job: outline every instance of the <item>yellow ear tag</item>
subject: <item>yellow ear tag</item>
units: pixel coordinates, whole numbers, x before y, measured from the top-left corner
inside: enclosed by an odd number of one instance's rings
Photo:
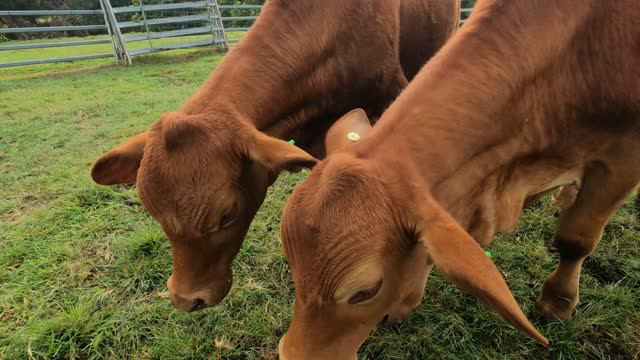
[[[360,138],[361,138],[359,134],[355,132],[351,132],[347,134],[347,138],[350,140],[355,142],[356,141],[360,140]]]

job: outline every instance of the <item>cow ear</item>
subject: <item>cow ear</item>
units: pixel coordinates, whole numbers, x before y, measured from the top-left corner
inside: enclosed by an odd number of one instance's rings
[[[333,124],[326,134],[325,142],[326,151],[328,155],[342,148],[350,143],[357,142],[371,130],[372,126],[365,111],[361,109],[355,109],[346,114]]]
[[[116,148],[102,155],[95,163],[91,171],[91,176],[95,182],[102,185],[125,184],[136,183],[137,174],[143,155],[148,133],[144,132],[135,136]]]
[[[284,170],[295,172],[299,171],[303,168],[311,168],[319,161],[303,150],[294,145],[276,138],[267,135],[257,130],[252,129],[252,135],[248,143],[247,153],[250,158],[262,164],[276,174]]]
[[[548,345],[548,340],[535,329],[520,309],[501,274],[476,241],[442,208],[430,197],[421,203],[416,229],[418,240],[423,246],[437,269],[442,273],[445,278],[482,301],[493,309],[505,320],[543,345]]]

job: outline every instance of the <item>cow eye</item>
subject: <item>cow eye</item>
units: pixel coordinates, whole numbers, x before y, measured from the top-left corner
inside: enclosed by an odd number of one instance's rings
[[[235,203],[232,208],[231,208],[222,215],[220,219],[220,227],[224,227],[227,226],[232,223],[236,216],[237,215],[238,207],[237,203]]]
[[[348,301],[348,304],[359,304],[367,301],[375,297],[379,293],[384,279],[380,279],[374,287],[367,289],[359,291],[352,296]]]

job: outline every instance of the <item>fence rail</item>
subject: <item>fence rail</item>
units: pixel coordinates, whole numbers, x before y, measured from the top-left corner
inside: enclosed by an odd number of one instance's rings
[[[114,57],[117,63],[131,63],[132,56],[174,49],[207,46],[218,46],[227,48],[229,43],[236,43],[240,39],[227,39],[227,33],[248,31],[250,26],[225,27],[223,22],[240,21],[255,21],[257,16],[247,15],[225,16],[222,12],[233,10],[261,10],[263,5],[219,5],[216,0],[206,0],[150,5],[134,5],[112,8],[109,0],[99,0],[100,9],[63,10],[40,10],[0,11],[0,16],[69,16],[102,15],[104,24],[91,24],[68,26],[32,27],[20,28],[0,28],[0,34],[9,34],[76,31],[103,31],[109,38],[101,39],[4,45],[0,45],[0,51],[68,47],[111,43],[113,52],[78,56],[0,63],[0,68],[14,66],[40,64]],[[201,13],[191,15],[147,18],[148,14],[166,10],[200,11]],[[205,39],[188,39],[179,43],[154,45],[153,40],[191,36],[210,35]],[[150,47],[128,51],[127,44],[146,40]],[[152,30],[157,27],[170,24],[178,24],[189,27],[173,30]],[[461,9],[461,27],[472,10],[468,5]],[[124,14],[139,14],[140,20],[117,21]],[[128,35],[122,33],[136,28],[143,29],[144,33]]]
[[[217,2],[213,0],[184,2],[150,5],[127,6],[108,9],[117,25],[116,33],[121,40],[123,49],[125,49],[125,58],[130,64],[132,56],[174,49],[207,46],[218,46],[226,48],[228,44]],[[206,39],[188,39],[180,43],[168,44],[155,44],[153,40],[172,38],[178,38],[184,36],[204,36],[208,35]],[[127,44],[140,41],[148,41],[148,47],[134,50],[127,50]],[[168,17],[156,17],[156,13],[167,10],[171,11],[182,10],[185,14],[174,14]],[[118,21],[116,14],[133,14],[132,17],[137,15],[138,19],[129,21]],[[143,34],[126,35],[122,33],[134,29],[142,29]],[[163,26],[175,25],[182,28],[166,30]]]
[[[39,10],[35,11],[31,10],[24,10],[16,11],[10,10],[12,11],[0,11],[0,16],[52,16],[75,15],[101,15],[103,14],[102,10]]]
[[[219,5],[219,8],[222,9],[261,9],[263,5]]]
[[[0,68],[18,66],[42,64],[106,58],[113,57],[118,62],[119,58],[118,49],[114,41],[103,2],[109,0],[99,0],[100,5],[100,9],[61,10],[33,10],[11,11],[0,11],[0,16],[71,16],[102,15],[103,24],[98,24],[67,26],[33,27],[19,28],[6,28],[0,29],[0,34],[35,33],[48,32],[102,30],[110,38],[104,39],[99,39],[41,43],[16,44],[0,46],[0,51],[36,49],[59,47],[66,47],[101,44],[111,44],[112,53],[99,53],[77,56],[69,56],[45,59],[39,59],[10,62],[0,62]]]
[[[15,28],[0,28],[0,34],[24,33],[47,32],[72,31],[97,30],[106,30],[108,26],[104,25],[79,25],[77,26],[61,26],[39,27]]]
[[[43,48],[64,47],[79,46],[84,45],[107,44],[111,43],[111,40],[107,39],[98,39],[94,40],[84,40],[64,42],[37,43],[26,44],[6,45],[1,47],[1,50],[17,50],[32,49]]]
[[[68,57],[48,59],[28,60],[16,62],[12,62],[0,63],[0,68],[19,66],[45,64],[63,62],[69,62],[83,60],[98,59],[105,58],[109,58],[115,56],[111,53],[107,53],[103,54],[95,54],[89,55]]]
[[[201,21],[205,21],[210,20],[211,16],[205,14],[203,15],[183,16],[152,19],[133,21],[123,22],[119,22],[118,26],[122,29],[134,27],[143,27],[151,25],[171,24],[180,23]],[[219,17],[215,17],[216,19]]]
[[[210,6],[211,2],[207,1],[199,1],[197,2],[190,2],[172,3],[153,5],[129,6],[124,7],[114,8],[114,13],[130,13],[144,11],[169,10],[172,10],[190,8],[199,8],[197,7],[205,8]]]
[[[189,35],[193,35],[211,33],[213,28],[210,26],[203,26],[205,27],[200,27],[177,30],[150,33],[146,33],[141,35],[137,35],[125,36],[124,38],[126,42],[132,42],[137,41],[158,39]]]

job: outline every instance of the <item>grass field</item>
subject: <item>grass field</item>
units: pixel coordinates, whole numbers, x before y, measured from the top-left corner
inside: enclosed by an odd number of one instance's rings
[[[0,70],[0,359],[276,359],[277,343],[289,324],[294,296],[292,280],[278,242],[280,213],[288,195],[305,174],[283,175],[271,190],[250,231],[234,267],[235,285],[226,300],[218,307],[191,314],[179,312],[171,307],[165,284],[172,268],[168,241],[160,228],[143,210],[134,187],[103,187],[93,184],[88,173],[94,160],[103,152],[146,128],[163,112],[177,108],[196,90],[222,57],[211,50],[183,50],[136,58],[134,67],[114,67],[111,59]],[[596,253],[587,262],[582,276],[581,301],[571,321],[545,322],[533,315],[533,303],[546,276],[555,268],[557,258],[546,250],[552,237],[555,220],[546,200],[526,211],[516,233],[498,236],[490,249],[521,306],[553,344],[547,350],[524,337],[475,300],[446,282],[435,272],[428,283],[424,301],[407,323],[393,330],[377,329],[360,350],[360,359],[640,359],[640,209],[631,199],[613,218]],[[17,54],[0,53],[3,61],[16,61]]]

